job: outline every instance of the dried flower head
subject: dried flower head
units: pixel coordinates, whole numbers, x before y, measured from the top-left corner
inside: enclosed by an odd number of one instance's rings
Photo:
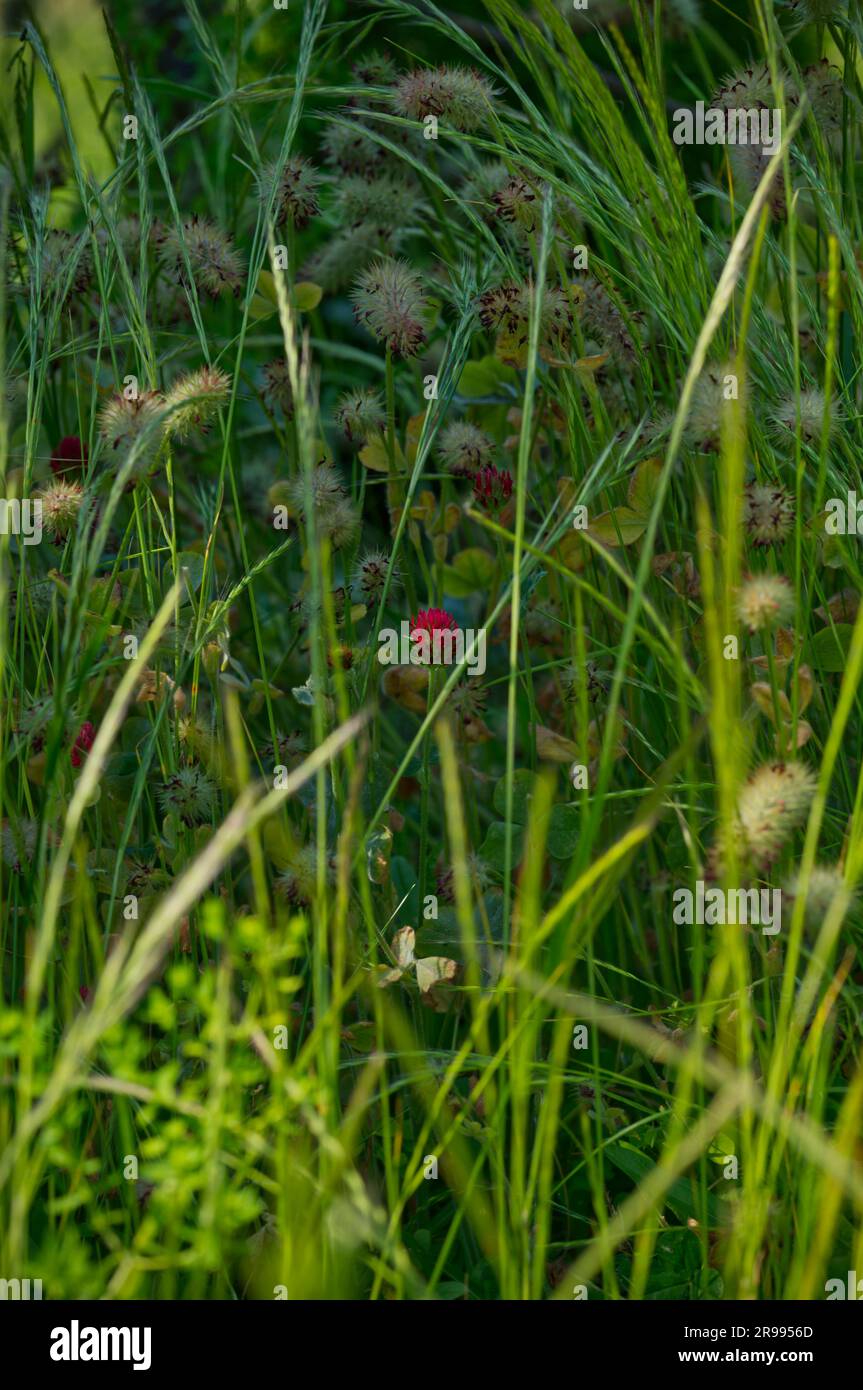
[[[441,433],[438,446],[438,454],[445,469],[459,477],[473,478],[478,470],[491,464],[494,450],[494,441],[475,425],[465,421],[449,424]]]
[[[846,0],[789,0],[788,9],[790,14],[800,27],[807,24],[824,24],[833,19],[846,8]]]
[[[292,419],[294,412],[294,398],[288,363],[284,356],[271,360],[263,366],[262,373],[264,382],[263,393],[266,400],[271,406],[280,408],[287,419]]]
[[[338,121],[328,124],[325,129],[323,149],[327,162],[348,173],[370,176],[379,169],[387,153],[359,124]]]
[[[158,791],[158,800],[164,814],[174,813],[186,824],[190,826],[204,822],[210,818],[215,803],[216,787],[211,778],[200,768],[192,765],[184,767],[168,777]]]
[[[340,475],[337,469],[327,462],[321,462],[311,469],[308,484],[312,510],[316,513],[324,512],[334,506],[347,495]],[[303,474],[299,473],[290,479],[285,489],[291,509],[297,514],[301,515],[305,512],[307,483]]]
[[[355,81],[365,86],[383,86],[390,85],[395,79],[395,67],[388,54],[382,54],[375,51],[367,55],[364,55],[361,60],[353,65],[351,71]]]
[[[714,95],[710,105],[727,111],[734,110],[776,106],[774,90],[769,69],[766,64],[750,64],[739,72],[726,77]],[[787,94],[792,90],[788,75],[780,72],[779,76],[783,83],[783,91]]]
[[[602,346],[621,359],[632,359],[635,355],[635,345],[623,315],[603,285],[593,277],[588,277],[583,286],[583,296],[580,303],[581,320],[586,331],[597,338]],[[641,316],[637,312],[632,317],[637,321]]]
[[[173,226],[167,230],[162,243],[166,261],[181,282],[186,280],[186,268],[183,253],[184,243],[196,288],[214,299],[224,292],[239,296],[244,270],[243,263],[230,238],[210,219],[200,217],[196,214],[182,224],[182,232]]]
[[[761,766],[749,779],[740,791],[737,809],[745,847],[756,865],[763,866],[774,860],[789,837],[805,820],[816,788],[816,776],[806,765],[798,761]]]
[[[837,129],[841,126],[844,92],[842,77],[838,69],[825,57],[802,71],[805,94],[809,103],[813,117],[821,129]]]
[[[473,851],[466,856],[466,868],[471,885],[477,893],[482,894],[491,882],[490,872],[485,862]],[[440,863],[436,869],[436,887],[437,895],[442,902],[449,904],[455,903],[455,875],[453,865]]]
[[[333,417],[343,430],[348,440],[366,442],[371,436],[380,434],[384,430],[385,420],[385,411],[380,393],[371,389],[361,389],[350,391],[342,395],[337,404]]]
[[[161,441],[165,407],[164,397],[158,391],[146,391],[131,399],[121,393],[113,395],[102,407],[99,417],[99,430],[109,447],[126,460],[135,449],[136,461],[132,471],[134,477],[139,477],[146,472]]]
[[[276,186],[274,212],[276,224],[289,223],[297,230],[303,230],[313,218],[320,214],[318,191],[323,180],[313,164],[301,156],[293,156],[287,160],[280,170],[273,163],[264,166],[259,179],[259,191],[262,199],[268,199],[275,181]]]
[[[290,856],[287,866],[278,876],[275,883],[276,890],[280,897],[292,907],[310,907],[315,895],[317,876],[317,852],[315,846],[311,845],[296,849]]]
[[[789,581],[782,575],[766,573],[749,577],[742,583],[738,598],[738,613],[742,622],[753,633],[788,624],[793,617],[795,609],[794,590]]]
[[[300,730],[293,730],[288,733],[278,733],[275,743],[270,739],[259,749],[259,757],[264,768],[270,772],[275,764],[282,764],[290,768],[297,766],[305,757],[307,745],[305,735]]]
[[[375,605],[381,601],[389,567],[389,559],[383,551],[371,551],[365,553],[356,563],[354,578],[354,584],[368,605]],[[389,592],[392,593],[399,587],[400,581],[397,568],[393,568],[390,579]]]
[[[448,68],[442,65],[438,68],[415,69],[400,76],[394,87],[393,100],[394,109],[400,115],[419,121],[430,115],[445,119],[457,129],[464,131],[475,131],[489,114],[495,94],[492,84],[475,70],[458,67]]]
[[[509,175],[503,183],[491,194],[491,202],[495,209],[496,214],[502,221],[528,233],[535,231],[538,224],[539,210],[539,190],[535,182],[522,174]]]
[[[819,388],[808,388],[800,391],[799,396],[790,395],[782,400],[774,409],[771,419],[772,428],[776,437],[787,443],[788,437],[795,438],[798,430],[803,443],[813,446],[819,443],[824,427],[829,440],[835,426],[842,417],[841,407],[833,400],[830,405],[829,420],[825,423],[825,395]]]
[[[54,294],[59,286],[65,284],[70,272],[70,266],[74,263],[66,296],[67,300],[88,290],[92,282],[94,271],[91,249],[85,236],[77,237],[65,230],[56,228],[47,228],[39,252],[39,267],[38,271],[42,295]]]
[[[508,282],[488,289],[478,299],[478,310],[481,323],[488,330],[502,331],[513,336],[520,342],[527,341],[533,296],[533,286]],[[568,342],[573,322],[573,306],[568,292],[559,286],[547,285],[544,290],[540,314],[540,340],[543,345],[558,347]]]
[[[351,175],[338,182],[335,195],[335,208],[340,223],[353,230],[366,224],[380,231],[400,229],[411,225],[425,210],[418,188],[403,175],[383,173],[372,178],[360,175]]]
[[[737,380],[734,364],[710,364],[702,372],[696,384],[684,431],[687,441],[702,452],[713,452],[719,448],[723,417],[728,409],[728,382]]]
[[[401,357],[414,357],[425,341],[425,317],[427,306],[420,279],[405,261],[382,257],[373,263],[357,277],[351,296],[357,320],[394,355]]]
[[[69,479],[57,478],[38,495],[42,506],[43,525],[52,535],[55,543],[61,543],[76,522],[84,497],[83,488],[79,482]]]
[[[754,545],[762,548],[781,543],[789,534],[794,524],[795,508],[793,495],[782,488],[753,484],[747,486],[744,492],[743,519],[747,532]]]
[[[382,256],[392,256],[400,249],[407,229],[362,224],[357,227],[329,237],[306,262],[300,272],[303,278],[312,280],[328,292],[340,291],[351,285],[371,261]]]
[[[38,823],[31,819],[21,819],[14,821],[10,819],[2,821],[2,831],[0,831],[0,844],[2,844],[2,858],[5,865],[16,872],[22,872],[23,868],[32,861],[35,851],[38,838]]]
[[[493,465],[486,465],[478,470],[474,478],[473,487],[474,501],[485,510],[495,514],[501,510],[512,497],[513,489],[513,480],[509,471],[500,471]]]
[[[361,519],[359,511],[348,497],[341,497],[326,508],[315,514],[316,535],[320,538],[327,538],[334,550],[342,549],[356,540],[360,529]]]
[[[841,902],[843,915],[853,903],[856,893],[846,885],[840,865],[815,865],[811,868],[808,878],[797,873],[785,886],[782,897],[792,911],[795,900],[805,892],[804,920],[807,926],[815,928],[822,924],[832,906],[837,900]]]
[[[166,423],[166,432],[181,438],[187,437],[196,430],[206,433],[210,423],[217,415],[219,407],[228,397],[231,385],[230,375],[208,364],[179,378],[166,395],[164,403],[166,410],[170,411]]]

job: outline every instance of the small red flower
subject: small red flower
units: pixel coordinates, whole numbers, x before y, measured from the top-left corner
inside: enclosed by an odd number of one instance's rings
[[[88,459],[88,449],[78,436],[65,436],[55,448],[50,460],[51,471],[56,475],[61,475],[81,469]]]
[[[438,630],[457,630],[457,624],[454,618],[449,613],[442,609],[433,608],[428,610],[420,610],[415,618],[411,618],[411,634],[417,631],[426,631],[431,634]]]
[[[510,500],[513,490],[513,480],[509,471],[499,471],[492,463],[479,469],[474,478],[474,495],[476,502],[487,510],[497,512]]]
[[[84,721],[77,735],[70,755],[72,766],[76,768],[80,767],[83,760],[82,755],[90,751],[95,738],[95,727],[90,721]]]

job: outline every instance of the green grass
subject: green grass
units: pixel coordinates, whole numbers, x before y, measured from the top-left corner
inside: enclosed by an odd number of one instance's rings
[[[863,1266],[861,971],[863,580],[857,536],[827,533],[826,503],[859,488],[863,230],[858,187],[863,20],[856,0],[809,24],[802,5],[591,5],[595,28],[571,27],[565,3],[408,4],[194,5],[134,22],[118,5],[106,22],[105,63],[85,74],[89,108],[70,107],[66,84],[83,85],[71,38],[29,24],[4,40],[12,94],[2,118],[0,213],[7,262],[0,307],[0,442],[6,498],[40,496],[61,438],[87,445],[76,519],[33,546],[0,534],[0,932],[0,1277],[42,1278],[47,1298],[756,1299],[823,1299],[827,1280]],[[782,148],[751,175],[722,147],[676,147],[670,117],[748,67],[765,68],[784,118]],[[354,320],[352,286],[381,250],[409,262],[427,299],[419,354],[400,357]],[[379,632],[433,607],[487,633],[487,671],[379,665]],[[487,81],[483,109],[460,130],[443,105],[436,139],[393,98],[395,74],[439,65],[471,67]],[[675,922],[673,893],[701,881],[783,889],[782,929]],[[363,134],[366,183],[384,172],[408,201],[407,220],[348,220],[335,145]],[[480,428],[513,496],[495,511],[446,462],[447,429],[463,420]],[[763,825],[745,817],[753,771],[794,761],[812,773],[800,816],[772,802]],[[192,217],[214,221],[242,261],[235,294],[209,295]],[[308,226],[280,220],[278,169],[300,154],[324,176]],[[152,401],[152,424],[114,446],[103,408],[131,376]],[[740,615],[751,576],[785,576],[788,616],[752,632]],[[380,395],[381,433],[348,440],[334,417],[342,393],[368,388]],[[787,522],[761,546],[748,508],[752,485],[781,491]],[[491,290],[520,284],[524,310],[514,334],[481,319]],[[181,815],[171,781],[193,767],[209,789],[195,814]],[[207,363],[230,380],[181,400],[170,389]],[[383,580],[370,598],[356,580],[367,552],[384,555]],[[277,358],[290,409],[265,392],[262,369]],[[833,97],[808,70],[825,55],[832,65]]]

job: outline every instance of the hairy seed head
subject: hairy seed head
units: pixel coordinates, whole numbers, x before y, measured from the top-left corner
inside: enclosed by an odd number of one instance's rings
[[[794,589],[783,575],[765,573],[748,577],[741,586],[738,597],[738,615],[752,634],[790,623],[795,610]]]
[[[183,439],[196,431],[206,432],[211,421],[216,418],[220,405],[229,397],[231,377],[216,366],[206,365],[194,371],[186,374],[175,382],[165,397],[165,407],[171,412],[167,419],[166,432]]]
[[[405,358],[415,356],[425,341],[425,317],[427,306],[420,279],[405,261],[383,258],[374,262],[358,276],[351,296],[357,320],[394,355]]]

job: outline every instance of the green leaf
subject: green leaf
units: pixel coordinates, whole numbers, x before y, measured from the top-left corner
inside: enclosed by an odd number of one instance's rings
[[[314,282],[299,282],[294,287],[294,297],[296,309],[300,312],[310,312],[318,306],[323,296],[323,289]]]
[[[464,397],[476,399],[500,394],[502,387],[514,385],[517,380],[516,373],[510,368],[506,367],[494,356],[487,356],[477,361],[468,362],[463,369],[457,388],[458,394]]]
[[[825,672],[839,672],[844,670],[847,664],[853,628],[852,624],[838,624],[833,627],[822,629],[811,640],[807,648],[807,659],[816,667]]]
[[[590,535],[604,545],[615,548],[632,544],[645,533],[648,517],[630,508],[621,506],[597,516],[589,523],[588,530]]]
[[[502,873],[505,868],[505,850],[507,826],[505,822],[500,821],[491,823],[488,829],[485,840],[479,852],[479,857],[491,868]],[[521,827],[514,827],[512,838],[512,861],[513,867],[519,863],[521,852]]]
[[[550,856],[557,859],[567,860],[572,857],[577,843],[580,813],[577,807],[565,804],[557,804],[552,807],[547,840],[547,851]]]
[[[628,502],[631,509],[639,515],[649,516],[662,471],[662,460],[657,458],[642,460],[636,468],[631,477],[628,489]]]
[[[453,598],[468,597],[489,585],[494,574],[495,564],[494,558],[486,551],[479,548],[470,548],[461,552],[454,557],[452,564],[444,567],[444,591]]]
[[[527,824],[534,780],[534,774],[528,769],[515,769],[513,777],[513,800],[511,817],[514,824],[521,825]],[[493,795],[493,808],[502,818],[506,819],[506,778],[502,778],[496,783]]]

